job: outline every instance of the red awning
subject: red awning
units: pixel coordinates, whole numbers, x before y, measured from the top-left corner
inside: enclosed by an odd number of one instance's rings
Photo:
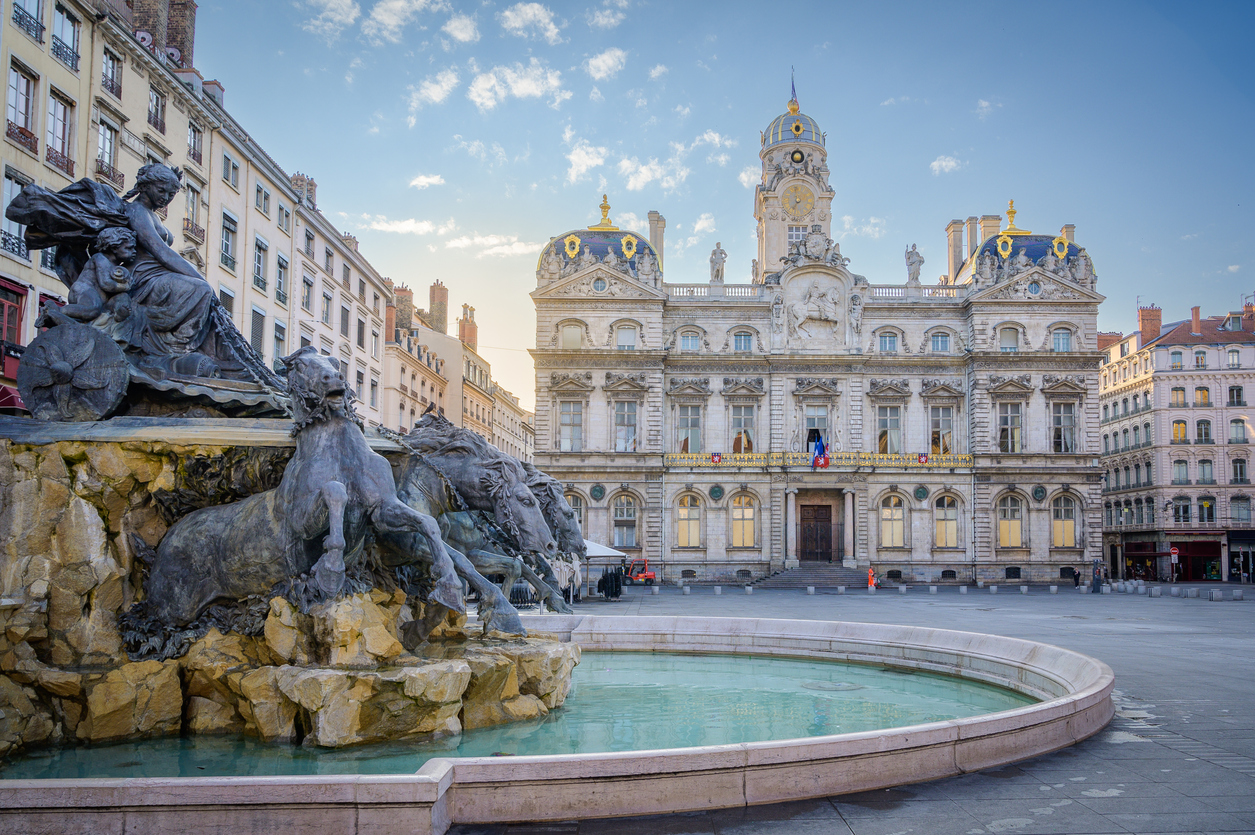
[[[0,409],[20,409],[24,411],[28,411],[20,396],[16,388],[9,386],[0,386]]]

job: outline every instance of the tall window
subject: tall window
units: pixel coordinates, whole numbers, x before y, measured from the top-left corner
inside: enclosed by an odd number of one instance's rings
[[[1174,420],[1172,424],[1172,443],[1177,444],[1181,444],[1188,443],[1187,428],[1187,423],[1183,420]]]
[[[0,284],[0,338],[12,344],[21,344],[22,328],[22,312],[25,299],[25,295],[6,284]]]
[[[286,327],[277,321],[274,326],[273,345],[274,343],[274,358],[278,359],[282,357],[286,354]]]
[[[1229,369],[1236,369],[1241,367],[1240,356],[1240,351],[1237,349],[1229,349],[1227,352],[1227,364]]]
[[[1173,463],[1173,484],[1188,484],[1188,463],[1184,460],[1175,460]]]
[[[999,451],[1006,453],[1017,453],[1023,451],[1022,421],[1022,403],[998,403]]]
[[[150,87],[147,120],[149,124],[163,134],[165,134],[166,97],[155,89]]]
[[[275,295],[277,300],[281,303],[286,305],[287,301],[287,296],[288,274],[289,268],[288,261],[281,255],[277,255],[277,259],[275,279]]]
[[[678,407],[679,451],[685,453],[701,453],[701,406],[695,405],[683,405]]]
[[[561,347],[565,350],[575,350],[581,348],[582,344],[582,329],[579,325],[571,324],[562,327],[561,336]]]
[[[1233,459],[1231,463],[1232,472],[1231,483],[1238,484],[1244,484],[1248,482],[1248,476],[1247,461],[1244,459]]]
[[[898,496],[889,496],[882,499],[880,511],[880,535],[882,547],[904,547],[905,541],[905,531],[904,508],[903,500]]]
[[[239,173],[239,164],[228,154],[224,153],[222,161],[223,166],[222,171],[222,179],[234,188],[238,189]]]
[[[21,145],[33,153],[38,153],[38,140],[34,133],[34,96],[35,82],[33,78],[15,66],[10,66],[7,113],[10,136]]]
[[[1139,448],[1141,444],[1140,435],[1140,427],[1134,426],[1132,430],[1132,444],[1134,448]]]
[[[1230,424],[1229,442],[1237,444],[1246,443],[1247,439],[1245,419],[1240,418],[1230,420]]]
[[[616,452],[634,452],[636,448],[637,426],[637,403],[633,401],[619,401],[615,404],[615,444],[614,448]]]
[[[75,71],[79,70],[80,21],[72,14],[62,4],[58,3],[54,6],[53,27],[53,33],[51,51],[56,58]]]
[[[691,495],[685,495],[680,497],[677,509],[677,547],[700,547],[700,503],[698,497]]]
[[[1072,349],[1072,334],[1070,330],[1065,328],[1055,328],[1052,333],[1052,348],[1054,352],[1070,352]]]
[[[269,191],[258,183],[255,189],[255,207],[268,216],[270,213],[270,203],[271,195]]]
[[[199,229],[200,223],[201,197],[201,191],[189,183],[185,188],[185,216],[192,226]],[[203,236],[203,229],[199,232]]]
[[[617,350],[635,350],[637,345],[636,328],[632,326],[622,326],[616,329],[617,340],[616,344]]]
[[[1212,443],[1211,420],[1199,420],[1196,424],[1196,438],[1195,442],[1201,444],[1208,444]]]
[[[188,131],[188,154],[191,159],[199,164],[203,159],[203,130],[194,122],[189,122]]]
[[[268,248],[265,242],[259,238],[255,239],[254,258],[253,283],[258,289],[265,290],[267,286],[267,276]]]
[[[1019,333],[1018,329],[1012,327],[1002,328],[999,332],[999,347],[1002,352],[1017,352],[1019,349]]]
[[[1004,496],[999,501],[997,510],[998,516],[998,541],[1000,547],[1023,547],[1022,515],[1023,511],[1021,499],[1014,496]]]
[[[313,232],[306,230],[305,237],[304,250],[305,254],[311,258],[313,258],[314,254],[315,236]]]
[[[813,455],[815,446],[820,437],[828,438],[827,407],[823,405],[815,405],[807,404],[805,408],[806,438],[806,451],[808,455]],[[827,445],[827,439],[823,442]]]
[[[585,507],[583,499],[579,494],[571,493],[567,493],[564,497],[574,513],[576,522],[579,526],[581,531],[585,531]]]
[[[930,448],[932,454],[949,454],[953,452],[953,408],[949,406],[932,406],[930,410]]]
[[[122,65],[122,60],[106,48],[103,53],[102,68],[102,87],[116,98],[121,99]]]
[[[254,307],[251,312],[251,319],[250,342],[252,347],[260,357],[264,351],[264,341],[266,316],[264,312]]]
[[[47,143],[49,154],[49,162],[72,176],[73,167],[70,163],[71,147],[71,134],[73,126],[73,107],[68,102],[53,94],[49,99],[47,134]]]
[[[1199,477],[1198,482],[1201,484],[1210,484],[1215,482],[1214,475],[1213,462],[1209,460],[1203,460],[1198,462],[1198,469]]]
[[[879,349],[881,353],[897,353],[897,333],[881,333],[879,336]]]
[[[622,494],[615,497],[613,504],[613,541],[614,547],[623,548],[635,548],[637,543],[636,529],[637,505],[634,497]]]
[[[901,441],[900,406],[878,406],[877,411],[877,442],[878,453],[896,454],[901,452]]]
[[[582,451],[582,403],[577,401],[562,401],[559,405],[559,450],[566,452],[577,452]]]
[[[1198,521],[1204,524],[1215,523],[1215,499],[1212,497],[1200,497],[1198,500]]]
[[[1194,356],[1194,367],[1197,369],[1205,369],[1207,366],[1207,358],[1206,351],[1195,351]]]
[[[97,159],[111,166],[116,166],[117,160],[118,134],[117,128],[102,119],[99,123],[97,141]]]
[[[1207,407],[1211,405],[1210,395],[1210,391],[1208,387],[1196,387],[1194,391],[1194,405],[1197,407]]]
[[[330,325],[332,314],[333,298],[330,293],[324,291],[322,295],[321,320],[324,324]]]
[[[372,378],[370,382],[370,389],[369,404],[371,408],[378,408],[378,397],[379,383],[377,379]]]
[[[1233,524],[1238,526],[1249,527],[1252,521],[1251,510],[1251,500],[1247,497],[1235,497],[1230,500],[1230,512]]]
[[[1173,499],[1173,522],[1189,524],[1191,520],[1191,505],[1188,497],[1177,497]]]
[[[220,262],[225,267],[231,271],[235,270],[236,262],[235,258],[237,226],[235,219],[224,213],[222,219],[222,228]]]
[[[1230,386],[1228,389],[1228,405],[1233,406],[1241,406],[1245,405],[1243,387],[1241,386]]]
[[[731,409],[733,444],[732,452],[737,453],[748,453],[753,452],[754,444],[755,405],[733,405]]]
[[[953,548],[958,547],[958,504],[956,498],[949,496],[942,496],[936,500],[934,508],[934,546],[940,548]]]
[[[324,268],[329,273],[333,273],[334,258],[332,249],[329,247],[324,247]],[[346,272],[343,281],[347,288],[350,277]]]
[[[733,498],[731,515],[732,521],[732,547],[754,547],[756,543],[756,528],[755,505],[753,497],[746,495],[739,495]]]
[[[356,343],[359,348],[365,349],[366,333],[366,328],[365,321],[358,317],[356,324]]]
[[[1071,453],[1076,451],[1075,407],[1075,403],[1052,403],[1052,418],[1053,450],[1057,453]]]
[[[1073,498],[1066,496],[1061,496],[1054,499],[1052,506],[1052,547],[1061,548],[1075,548],[1077,540],[1076,533],[1076,504]]]
[[[234,295],[230,290],[225,287],[220,287],[219,292],[219,299],[222,306],[227,313],[229,318],[233,318],[234,306]]]
[[[350,326],[350,317],[351,313],[350,308],[342,304],[340,312],[340,332],[342,336],[348,337]]]
[[[735,352],[742,353],[749,353],[752,349],[752,334],[748,332],[739,332],[734,334],[733,339],[733,347]]]
[[[680,349],[687,352],[690,351],[695,352],[700,350],[700,334],[693,332],[688,332],[680,334]]]
[[[1183,367],[1183,352],[1179,351],[1172,351],[1170,354],[1170,370],[1181,370]]]
[[[931,351],[934,353],[950,353],[950,334],[943,332],[938,332],[931,335]]]

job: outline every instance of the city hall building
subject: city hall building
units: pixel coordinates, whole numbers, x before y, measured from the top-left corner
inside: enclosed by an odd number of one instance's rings
[[[709,282],[679,285],[665,282],[664,217],[649,212],[649,237],[615,227],[604,198],[600,223],[555,236],[538,257],[537,288],[535,464],[563,482],[588,538],[649,559],[666,581],[746,581],[810,562],[877,572],[907,582],[989,580],[1054,581],[1103,553],[1099,422],[1096,275],[1070,224],[1054,235],[1016,228],[1014,211],[949,223],[946,272],[936,284],[920,282],[921,257],[911,247],[902,277],[858,275],[857,250],[843,252],[831,233],[832,217],[853,213],[835,200],[821,128],[793,102],[761,134],[761,179],[753,195],[759,245],[749,284],[725,282],[723,249],[712,251]]]

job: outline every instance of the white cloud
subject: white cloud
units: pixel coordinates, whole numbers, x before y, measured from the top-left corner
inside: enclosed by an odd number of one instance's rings
[[[707,232],[715,232],[716,226],[713,214],[709,213],[702,213],[695,223],[693,230],[695,234],[701,234]]]
[[[642,164],[637,157],[625,158],[621,159],[617,167],[619,174],[626,178],[626,188],[631,191],[638,191],[657,179],[664,191],[672,191],[684,182],[690,172],[683,164],[678,152],[666,161],[661,163],[655,158],[650,158]]]
[[[451,217],[445,224],[438,224],[432,221],[415,219],[391,220],[382,215],[363,215],[364,224],[358,224],[358,228],[367,228],[378,231],[402,234],[425,235],[433,234],[444,235],[454,230],[457,226]]]
[[[595,101],[604,101],[604,96],[597,87],[593,87],[590,92],[589,95],[590,100]]]
[[[569,144],[575,135],[574,130],[569,123],[568,125],[564,127],[563,134],[563,143]]]
[[[588,22],[591,27],[605,29],[613,28],[619,25],[626,17],[623,12],[610,9],[593,10],[588,16]]]
[[[456,249],[479,249],[475,254],[477,258],[494,257],[507,257],[519,255],[536,255],[544,244],[520,241],[516,235],[483,235],[475,234],[447,240],[445,247]]]
[[[372,8],[369,17],[362,25],[362,33],[376,45],[385,42],[400,43],[403,28],[422,11],[428,8],[442,8],[443,4],[438,0],[378,0]]]
[[[360,57],[356,57],[351,61],[345,76],[346,83],[352,83],[355,76],[355,70],[363,66],[363,62]]]
[[[841,218],[843,226],[839,236],[843,238],[848,236],[867,237],[877,239],[885,235],[887,231],[885,227],[886,222],[884,218],[869,217],[866,221],[858,221],[852,216],[846,215]]]
[[[434,185],[442,185],[446,182],[440,174],[433,175],[419,175],[410,181],[409,186],[422,190]]]
[[[983,120],[992,113],[994,108],[1003,106],[999,103],[995,104],[983,99],[979,99],[977,103],[976,112],[979,118]]]
[[[669,70],[664,64],[658,64],[649,70],[649,78],[652,80],[656,80],[666,74]]]
[[[746,188],[752,188],[756,186],[760,179],[760,172],[759,168],[752,166],[746,166],[738,175],[738,181]]]
[[[627,53],[619,48],[613,47],[588,59],[584,64],[585,71],[595,80],[599,81],[613,77],[625,67]]]
[[[737,145],[737,140],[722,135],[712,130],[707,130],[695,139],[688,147],[685,152],[690,151],[702,145],[709,145],[716,149],[734,147]]]
[[[572,96],[571,92],[561,89],[561,72],[548,68],[533,56],[527,66],[517,62],[511,66],[498,66],[489,71],[476,75],[469,85],[467,96],[483,113],[491,110],[510,96],[521,98],[535,98],[550,94],[554,95],[551,104],[555,107]]]
[[[943,173],[950,173],[960,168],[962,164],[957,158],[943,155],[937,157],[929,166],[934,176],[938,176]]]
[[[472,156],[487,162],[491,156],[493,163],[500,165],[508,161],[508,156],[501,145],[495,142],[489,146],[480,140],[466,141],[459,135],[454,135],[453,139],[457,140],[457,144],[453,146],[452,150],[461,150]]]
[[[533,30],[553,46],[562,42],[558,27],[554,24],[554,14],[550,9],[540,3],[532,2],[527,3],[521,2],[508,8],[499,15],[500,22],[505,29],[512,34],[527,38]]]
[[[441,29],[455,40],[464,43],[470,43],[478,41],[480,37],[474,17],[463,15],[454,15]]]
[[[689,115],[692,109],[688,106],[677,105],[673,110],[682,117],[685,117]]]
[[[730,156],[724,152],[719,154],[714,154],[708,155],[706,162],[712,162],[722,167],[726,165],[730,160]]]
[[[632,212],[627,212],[613,211],[612,217],[616,225],[623,229],[628,229],[643,234],[648,235],[649,228],[647,219],[642,218]]]
[[[457,72],[452,69],[448,69],[427,78],[417,86],[411,85],[409,89],[409,114],[408,123],[411,128],[415,125],[417,111],[427,104],[438,104],[445,101],[457,85],[459,80]]]
[[[1230,273],[1237,273],[1240,269],[1242,265],[1229,265],[1226,270]]]
[[[606,147],[594,146],[585,139],[580,139],[572,148],[566,157],[570,165],[567,172],[566,179],[568,183],[574,184],[584,177],[590,170],[605,164],[607,151]]]
[[[329,43],[335,40],[344,29],[352,25],[360,15],[360,6],[353,0],[306,0],[306,5],[318,13],[301,25],[303,29],[325,39]]]

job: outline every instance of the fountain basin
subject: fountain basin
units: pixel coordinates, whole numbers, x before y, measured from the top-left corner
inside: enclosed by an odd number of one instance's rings
[[[1025,707],[976,717],[853,734],[690,748],[596,754],[440,759],[430,761],[415,774],[378,776],[97,779],[0,782],[1,831],[19,822],[24,832],[63,831],[67,814],[103,831],[115,828],[133,832],[247,832],[275,826],[298,830],[303,825],[339,832],[443,833],[451,824],[555,820],[667,813],[770,803],[882,788],[989,768],[1062,748],[1102,730],[1112,716],[1113,673],[1105,664],[1072,651],[1033,642],[975,633],[876,624],[737,618],[575,616],[527,618],[528,629],[579,643],[582,649],[746,654],[849,661],[949,674],[1003,686],[1041,700]]]

